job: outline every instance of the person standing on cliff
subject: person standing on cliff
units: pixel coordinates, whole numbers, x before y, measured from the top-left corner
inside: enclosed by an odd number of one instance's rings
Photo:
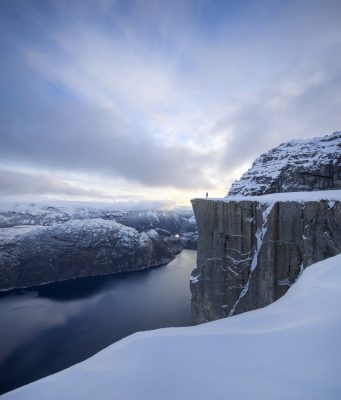
[[[206,192],[206,200],[208,197],[208,192]]]

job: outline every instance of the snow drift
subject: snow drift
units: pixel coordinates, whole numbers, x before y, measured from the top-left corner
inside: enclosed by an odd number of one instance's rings
[[[83,400],[90,399],[148,400],[231,399],[274,400],[341,399],[341,308],[341,254],[315,264],[304,270],[301,277],[280,300],[262,309],[193,327],[164,329],[135,334],[116,343],[89,359],[68,369],[4,395],[2,399],[57,399]]]

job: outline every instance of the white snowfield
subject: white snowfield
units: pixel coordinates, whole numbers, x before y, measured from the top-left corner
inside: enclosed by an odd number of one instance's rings
[[[337,400],[341,398],[341,254],[306,268],[300,278],[281,299],[267,307],[225,319],[204,324],[196,327],[163,329],[135,334],[116,343],[89,359],[66,370],[4,395],[3,399],[62,400],[117,400],[255,400]]]
[[[256,201],[260,203],[265,203],[269,204],[277,202],[306,202],[326,200],[329,201],[341,201],[341,190],[326,190],[322,191],[314,191],[275,193],[257,196],[241,196],[237,195],[220,198],[200,198],[200,200],[209,200],[226,202],[237,201]]]

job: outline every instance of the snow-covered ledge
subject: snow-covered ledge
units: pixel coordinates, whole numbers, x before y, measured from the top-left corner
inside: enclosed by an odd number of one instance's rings
[[[322,191],[314,191],[294,192],[276,193],[268,194],[257,196],[251,196],[231,195],[226,197],[220,198],[200,198],[200,200],[220,201],[224,202],[241,201],[255,201],[261,203],[289,202],[295,201],[296,202],[321,201],[325,200],[334,201],[341,201],[341,190],[324,190]]]
[[[341,315],[341,254],[313,265],[304,271],[301,277],[280,300],[262,309],[194,327],[163,329],[135,334],[116,343],[89,359],[59,373],[18,389],[3,396],[4,400],[26,400],[30,399],[59,400],[105,400],[109,399],[130,400],[142,399],[155,400],[218,400],[225,399],[282,400],[302,400],[341,399],[341,349],[340,345]]]

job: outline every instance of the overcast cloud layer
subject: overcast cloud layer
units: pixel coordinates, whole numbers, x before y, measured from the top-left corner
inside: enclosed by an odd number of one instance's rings
[[[329,0],[319,1],[147,1],[37,1],[3,0],[0,4],[0,38],[2,59],[0,67],[0,194],[5,195],[34,194],[51,194],[68,197],[137,200],[165,200],[185,205],[189,198],[209,190],[212,195],[224,195],[231,181],[239,176],[259,154],[286,140],[324,135],[341,129],[341,2]]]

